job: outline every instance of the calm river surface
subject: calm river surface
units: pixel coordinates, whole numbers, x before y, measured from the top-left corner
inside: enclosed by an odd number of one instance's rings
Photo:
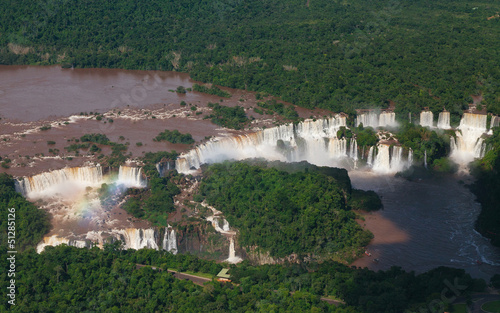
[[[181,95],[168,90],[175,90],[178,86],[191,87],[193,83],[188,74],[173,72],[122,70],[118,69],[63,69],[58,66],[0,66],[0,117],[22,121],[33,121],[58,116],[67,116],[84,112],[97,111],[101,113],[108,111],[115,107],[125,107],[129,105],[137,107],[143,107],[150,104],[186,101],[194,103],[202,100],[206,100],[208,95],[193,92]]]
[[[375,270],[389,268],[393,265],[398,265],[407,270],[422,272],[440,266],[463,268],[474,277],[489,279],[493,275],[500,272],[500,249],[492,246],[489,241],[474,230],[474,223],[480,211],[480,205],[475,201],[475,197],[463,184],[459,183],[460,177],[429,178],[411,181],[405,179],[386,176],[376,176],[370,173],[355,171],[349,173],[354,187],[366,190],[375,190],[382,198],[384,210],[366,215],[366,225],[375,235],[380,234],[368,247],[371,257],[365,257],[357,261],[355,265],[368,267]],[[374,257],[380,259],[378,263],[373,262]]]

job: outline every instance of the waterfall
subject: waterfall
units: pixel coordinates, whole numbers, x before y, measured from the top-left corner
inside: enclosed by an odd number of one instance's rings
[[[235,247],[234,238],[232,235],[229,239],[230,241],[229,250],[229,254],[228,259],[226,259],[227,262],[235,264],[241,262],[242,260],[241,258],[236,256]]]
[[[147,186],[147,182],[146,178],[143,178],[142,172],[142,168],[125,166],[120,166],[117,184],[126,186],[128,188],[132,187],[137,188],[143,188]]]
[[[230,227],[228,221],[225,219],[223,219],[223,225],[222,229],[227,232],[230,231]]]
[[[69,244],[69,240],[63,237],[59,237],[56,235],[55,235],[48,237],[44,237],[42,242],[39,243],[36,248],[37,252],[37,253],[41,253],[44,250],[46,246],[57,246],[63,244]]]
[[[450,123],[450,112],[444,111],[439,113],[438,122],[437,127],[440,129],[449,129],[451,128]]]
[[[430,111],[424,111],[420,113],[420,125],[424,127],[433,127],[433,113]]]
[[[69,195],[82,191],[88,186],[96,187],[101,185],[103,181],[102,169],[100,165],[95,166],[67,168],[43,173],[29,177],[24,177],[16,181],[16,190],[28,198],[38,198],[56,195],[56,194]]]
[[[166,172],[167,172],[170,170],[176,169],[175,168],[175,161],[166,161],[164,162],[160,162],[156,164],[156,168],[160,176],[160,177],[164,177]]]
[[[425,150],[424,153],[424,166],[427,170],[427,150]]]
[[[177,254],[178,250],[177,246],[177,242],[176,233],[174,229],[169,226],[170,227],[165,228],[165,233],[162,246],[163,250],[165,250],[174,254]]]
[[[367,162],[368,165],[371,166],[373,165],[373,160],[374,150],[374,146],[371,146],[368,153]]]
[[[78,235],[78,239],[69,239],[64,237],[60,237],[56,235],[45,237],[37,246],[37,252],[39,253],[43,251],[46,246],[56,246],[61,244],[65,244],[81,248],[90,248],[94,245],[91,243],[96,243],[98,247],[103,248],[106,238],[109,238],[122,241],[125,249],[135,249],[137,250],[142,248],[159,249],[157,242],[157,234],[155,229],[126,228],[128,229],[113,229],[109,232],[99,231],[90,231],[82,235]],[[168,231],[166,231],[165,237],[163,243],[163,248],[166,250],[176,254],[177,250],[177,245],[175,237],[175,231],[173,230],[167,235]],[[166,243],[165,239],[168,239]]]
[[[395,112],[381,112],[380,114],[373,112],[368,113],[364,113],[357,115],[356,122],[355,124],[357,128],[362,123],[364,127],[370,127],[374,128],[381,127],[390,127],[397,126],[395,119]]]
[[[124,244],[124,249],[133,249],[138,250],[142,248],[147,248],[154,249],[158,250],[158,247],[156,237],[156,233],[154,229],[146,229],[128,228],[126,229],[112,230],[112,234],[116,239],[121,240]]]
[[[378,151],[373,161],[372,167],[374,171],[382,173],[394,173],[405,169],[411,166],[412,156],[410,150],[406,161],[403,157],[403,153],[404,149],[400,146],[392,146],[392,150],[389,145],[385,144],[377,144]]]
[[[350,158],[351,158],[356,161],[358,160],[358,152],[357,141],[353,138],[351,138],[350,143],[350,155],[349,153]]]
[[[481,137],[486,131],[487,116],[478,114],[464,113],[457,131],[456,132],[456,138],[450,138],[451,151],[451,157],[460,164],[467,164],[475,158],[480,158],[484,156],[485,148],[484,139]]]
[[[408,163],[410,167],[413,163],[413,152],[411,148],[410,147],[408,154]]]
[[[379,116],[379,121],[378,126],[381,127],[393,127],[397,126],[397,124],[395,120],[395,113],[393,112],[382,112]]]
[[[244,135],[215,139],[205,143],[188,152],[181,155],[176,162],[177,172],[186,173],[193,169],[198,169],[202,164],[218,162],[231,159],[238,160],[261,157],[270,160],[277,160],[293,162],[305,160],[320,166],[329,165],[336,159],[347,157],[347,142],[345,138],[338,139],[336,134],[340,127],[346,126],[345,116],[338,115],[331,118],[314,121],[308,120],[296,125],[290,124],[283,125]]]

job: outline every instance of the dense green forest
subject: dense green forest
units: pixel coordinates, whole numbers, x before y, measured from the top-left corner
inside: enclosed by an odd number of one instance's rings
[[[417,115],[424,106],[436,113],[446,107],[453,115],[455,121],[467,104],[472,102],[471,95],[481,94],[489,111],[500,115],[500,71],[496,63],[500,58],[500,41],[496,38],[500,30],[499,3],[493,0],[463,0],[369,1],[365,0],[339,1],[320,0],[314,1],[243,1],[223,0],[207,2],[193,0],[177,1],[71,1],[62,0],[43,2],[9,0],[2,2],[0,28],[0,64],[69,64],[78,67],[101,67],[187,71],[194,79],[231,87],[267,92],[300,106],[327,108],[336,112],[368,107],[387,107],[391,100],[395,103],[398,118],[405,119],[410,112]]]
[[[175,209],[173,197],[181,192],[176,184],[183,180],[183,176],[174,171],[170,171],[162,178],[156,168],[156,164],[160,162],[171,162],[177,158],[177,153],[173,151],[171,152],[159,152],[155,153],[147,152],[142,159],[144,172],[148,179],[148,187],[144,189],[137,189],[133,188],[127,189],[126,194],[128,198],[124,204],[123,207],[127,212],[135,217],[148,220],[158,226],[167,226],[168,213],[174,212]],[[103,201],[107,201],[104,197]],[[108,196],[112,196],[110,193]]]
[[[208,106],[213,109],[211,114],[204,119],[211,119],[212,123],[221,126],[238,130],[244,128],[250,121],[246,115],[244,108],[240,106],[230,107],[221,105],[217,103],[210,103],[209,101]]]
[[[340,169],[329,169],[344,178],[339,181],[333,177],[315,170],[312,166],[302,171],[286,172],[273,167],[267,168],[240,162],[211,165],[204,170],[204,177],[200,186],[200,193],[210,205],[213,205],[223,212],[229,223],[239,230],[239,244],[244,247],[256,246],[275,257],[284,257],[294,253],[300,256],[311,255],[322,257],[335,257],[339,259],[352,257],[353,252],[368,244],[372,237],[371,233],[363,230],[355,221],[356,215],[350,208],[351,188],[347,171]],[[355,204],[359,207],[362,202],[371,199],[362,199]],[[380,201],[375,194],[375,201]]]
[[[0,173],[0,246],[6,249],[8,241],[8,234],[9,226],[15,228],[15,242],[12,250],[21,251],[40,242],[45,234],[50,230],[49,215],[44,211],[38,209],[35,205],[28,201],[19,193],[15,192],[15,186],[14,179],[10,176],[4,173]],[[9,224],[13,221],[7,218],[12,216],[15,224]],[[10,208],[14,208],[15,212],[8,211]],[[8,215],[12,213],[15,215]]]
[[[183,254],[174,255],[167,252],[145,249],[137,250],[121,250],[118,242],[106,245],[103,250],[97,248],[83,249],[65,246],[48,247],[39,255],[32,248],[17,255],[17,267],[16,284],[17,290],[16,305],[9,308],[11,312],[221,312],[322,312],[353,313],[357,312],[378,313],[402,312],[406,309],[421,312],[429,312],[431,307],[448,307],[455,294],[446,287],[451,283],[460,286],[459,295],[467,296],[473,291],[482,291],[485,286],[484,280],[474,280],[462,270],[440,268],[418,275],[412,272],[408,273],[396,267],[386,271],[356,270],[335,262],[313,263],[307,266],[298,264],[252,266],[245,262],[237,266],[231,266],[231,278],[237,285],[220,283],[215,281],[205,283],[203,287],[195,285],[191,282],[175,278],[166,271],[156,271],[148,267],[136,269],[136,264],[154,265],[164,269],[173,268],[183,271],[205,272],[214,275],[223,267],[219,264]],[[0,261],[0,285],[5,291],[10,282],[6,279],[7,259],[2,257]],[[320,300],[321,296],[331,296],[344,299],[347,304],[337,307]],[[3,313],[9,306],[4,291],[1,296],[0,309]],[[5,255],[6,250],[3,245],[0,249],[0,255]]]
[[[155,141],[167,141],[173,143],[191,144],[195,142],[191,134],[187,133],[188,134],[183,134],[181,133],[177,130],[169,131],[171,130],[164,130],[166,131],[162,132],[153,139]]]

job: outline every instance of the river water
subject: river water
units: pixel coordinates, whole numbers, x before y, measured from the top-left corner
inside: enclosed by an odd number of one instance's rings
[[[407,270],[422,272],[440,266],[463,268],[474,277],[483,278],[488,281],[491,276],[500,272],[500,248],[493,247],[487,240],[474,230],[474,223],[480,211],[480,205],[475,201],[475,197],[461,181],[464,177],[455,177],[425,178],[412,181],[397,177],[375,175],[361,171],[354,171],[349,173],[354,187],[366,190],[374,190],[381,196],[384,207],[382,211],[365,214],[366,226],[375,234],[375,239],[367,248],[372,255],[356,261],[354,265],[370,268],[374,270],[387,269],[396,264]],[[375,258],[379,259],[378,263],[373,262]]]
[[[176,102],[184,101],[194,103],[207,99],[207,95],[193,92],[185,94],[178,94],[168,90],[175,90],[178,86],[191,87],[193,83],[188,74],[173,72],[147,71],[132,71],[116,69],[63,69],[57,66],[38,67],[34,66],[0,66],[0,117],[23,121],[33,121],[58,116],[68,116],[75,113],[95,111],[106,112],[113,108],[130,106],[143,107],[150,104]]]

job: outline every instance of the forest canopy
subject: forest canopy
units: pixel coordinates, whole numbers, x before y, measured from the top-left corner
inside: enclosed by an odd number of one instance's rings
[[[496,17],[500,4],[495,0],[455,1],[418,0],[414,1],[370,1],[364,0],[340,1],[320,0],[312,2],[299,0],[285,1],[274,0],[266,1],[166,1],[152,0],[145,3],[128,0],[96,1],[66,1],[36,2],[23,0],[3,2],[0,8],[0,64],[62,64],[68,66],[182,71],[190,73],[193,79],[229,87],[266,92],[303,107],[316,107],[352,113],[353,109],[373,107],[386,108],[393,101],[399,118],[406,119],[411,112],[415,117],[425,106],[435,113],[446,108],[455,120],[472,100],[471,95],[481,95],[488,111],[500,115],[500,71],[496,63],[500,58],[500,41],[496,39],[500,29],[500,18]]]
[[[284,257],[294,253],[300,255],[312,255],[328,257],[336,253],[346,253],[358,250],[370,241],[372,234],[364,230],[355,222],[356,214],[350,210],[349,201],[351,196],[350,183],[347,176],[348,185],[311,168],[304,171],[283,171],[272,167],[266,168],[241,162],[232,163],[227,162],[209,166],[204,172],[204,177],[200,186],[200,194],[205,197],[207,202],[223,212],[230,224],[239,230],[239,244],[244,247],[257,246],[274,257]],[[346,175],[346,170],[336,169]]]

